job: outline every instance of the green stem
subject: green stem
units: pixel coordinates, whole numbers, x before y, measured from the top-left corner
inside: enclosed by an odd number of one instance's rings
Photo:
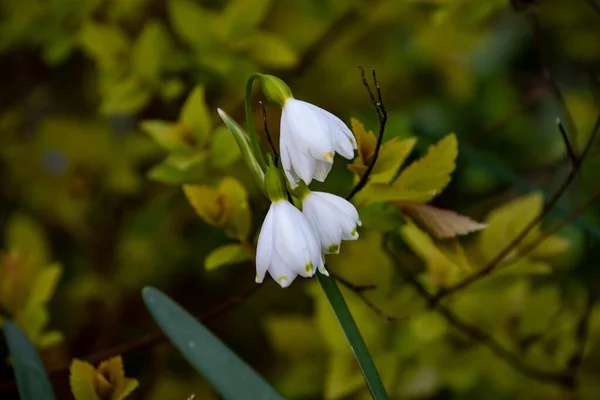
[[[372,358],[369,353],[365,343],[351,314],[340,290],[335,281],[332,277],[326,276],[318,272],[316,275],[332,307],[348,341],[356,359],[360,367],[373,399],[378,400],[387,400],[388,396],[374,363]]]
[[[248,79],[246,87],[245,106],[246,119],[248,132],[250,136],[253,152],[262,169],[265,170],[267,166],[263,155],[261,150],[253,119],[252,112],[252,106],[251,102],[252,96],[252,87],[255,80],[260,78],[261,74],[258,73],[254,74]]]

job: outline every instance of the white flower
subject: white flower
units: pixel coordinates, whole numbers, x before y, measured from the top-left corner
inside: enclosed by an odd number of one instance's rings
[[[356,142],[350,130],[339,118],[328,112],[307,102],[290,98],[285,101],[282,113],[280,131],[280,150],[283,167],[292,188],[296,187],[299,180],[304,181],[308,186],[313,178],[319,181],[323,182],[327,176],[332,166],[335,152],[347,159],[353,159]]]
[[[337,254],[342,240],[354,240],[358,239],[357,226],[361,225],[358,213],[355,207],[348,201],[338,196],[332,194],[321,192],[312,192],[302,200],[302,212],[313,227],[318,236],[321,246],[322,252],[326,254]]]
[[[318,238],[303,213],[286,200],[280,200],[272,203],[262,226],[257,245],[256,264],[256,282],[261,284],[267,271],[280,286],[284,288],[290,285],[297,276],[309,277],[313,276],[317,268],[323,273],[327,275],[322,257]]]

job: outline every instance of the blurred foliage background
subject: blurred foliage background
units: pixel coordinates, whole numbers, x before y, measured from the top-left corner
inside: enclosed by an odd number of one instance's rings
[[[353,285],[377,285],[366,292],[346,285],[345,293],[392,398],[425,399],[529,399],[598,398],[600,391],[600,309],[594,296],[599,290],[598,242],[600,235],[597,174],[600,163],[600,141],[593,142],[583,162],[572,162],[555,120],[562,120],[575,154],[582,154],[600,111],[600,4],[595,0],[444,0],[7,0],[0,0],[0,303],[3,317],[12,317],[39,348],[60,399],[70,399],[68,366],[73,356],[94,363],[122,354],[127,375],[140,381],[131,399],[209,399],[218,397],[160,337],[140,299],[142,286],[156,285],[208,323],[212,330],[290,399],[368,399],[364,382],[327,302],[313,281],[300,280],[284,291],[271,281],[255,286],[252,246],[268,206],[240,160],[238,147],[215,113],[218,106],[242,122],[244,83],[253,72],[275,73],[288,83],[296,96],[333,112],[356,129],[378,130],[378,121],[355,65],[376,68],[389,119],[384,139],[417,139],[407,163],[425,154],[428,146],[455,131],[459,152],[451,183],[431,204],[488,223],[488,229],[462,238],[440,239],[411,219],[420,208],[394,199],[379,204],[367,191],[356,199],[364,224],[357,242],[344,243],[340,254],[328,260],[332,271]],[[427,296],[481,269],[540,213],[575,165],[579,172],[543,221],[511,253],[505,267],[438,303]],[[339,158],[326,184],[313,185],[344,196],[352,187],[353,175]],[[0,367],[0,398],[17,398],[11,367],[5,362]],[[576,215],[531,253],[525,247],[575,211]],[[267,106],[269,131],[277,137],[279,110]],[[257,105],[254,114],[259,128],[262,115]]]

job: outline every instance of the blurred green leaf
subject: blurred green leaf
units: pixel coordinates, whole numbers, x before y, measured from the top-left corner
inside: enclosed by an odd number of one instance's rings
[[[101,24],[90,20],[83,23],[79,35],[79,39],[84,51],[97,61],[102,69],[110,69],[115,68],[122,63],[130,49],[130,43],[125,33],[116,25]]]
[[[145,107],[152,97],[152,93],[150,89],[143,81],[136,77],[129,77],[122,80],[110,84],[100,107],[102,113],[107,114],[135,114]]]
[[[17,325],[8,320],[3,322],[3,329],[16,377],[19,394],[22,400],[54,400],[55,398],[51,384],[46,371],[37,352],[27,337]]]
[[[251,260],[253,257],[243,245],[239,244],[227,244],[212,250],[205,260],[205,269],[210,271],[222,266],[239,263],[244,261]]]
[[[140,123],[140,128],[154,139],[156,143],[168,151],[185,155],[189,155],[193,154],[193,150],[189,144],[184,141],[179,133],[176,125],[169,122],[158,120],[145,120]]]
[[[250,35],[238,44],[239,48],[246,53],[247,53],[251,60],[262,66],[273,68],[289,68],[294,66],[298,61],[298,56],[296,51],[285,41],[278,36],[267,32],[257,32]]]
[[[160,291],[147,286],[142,292],[145,304],[159,326],[182,355],[197,371],[205,377],[222,397],[227,400],[260,399],[283,399],[270,385],[207,329],[194,318]]]
[[[193,2],[188,0],[168,0],[169,14],[172,26],[176,33],[191,46],[198,50],[202,50],[210,48],[214,45],[214,38],[212,32],[212,26],[215,16]]]
[[[189,128],[193,134],[199,146],[204,147],[208,140],[211,128],[211,120],[209,111],[205,101],[205,94],[203,86],[196,86],[192,92],[189,95],[180,113],[179,121]]]
[[[234,137],[225,126],[221,126],[213,132],[213,137],[211,143],[211,150],[212,164],[218,168],[224,168],[235,162],[242,156]]]
[[[272,0],[255,0],[251,1],[245,0],[233,0],[228,2],[226,8],[221,16],[221,22],[219,28],[223,30],[228,38],[233,39],[237,39],[242,38],[246,35],[250,34],[253,30],[257,28],[269,10]]]
[[[35,266],[41,266],[48,260],[49,256],[48,241],[42,226],[36,221],[27,215],[15,213],[8,220],[4,228],[5,240],[5,244],[7,248],[14,251],[18,251],[21,255],[26,255],[28,262]]]
[[[159,22],[152,20],[147,22],[133,45],[131,56],[132,69],[136,75],[151,82],[157,81],[160,77],[169,46],[168,34],[164,26]]]

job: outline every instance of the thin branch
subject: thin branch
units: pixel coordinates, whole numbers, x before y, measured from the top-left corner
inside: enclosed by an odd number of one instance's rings
[[[366,89],[379,118],[379,126],[377,142],[371,162],[357,184],[354,187],[346,197],[347,200],[351,200],[360,190],[362,190],[367,183],[370,175],[377,161],[382,143],[388,116],[384,106],[380,87],[376,77],[375,69],[373,69],[373,79],[377,94],[377,100],[366,78],[364,69],[360,66],[358,66],[361,72],[362,82]]]
[[[330,272],[330,275],[336,280],[354,292],[361,292],[370,290],[374,290],[377,286],[375,284],[363,285],[356,285],[352,283],[344,278],[336,274],[334,274]]]
[[[594,0],[585,0],[594,10],[598,15],[599,17],[600,15],[600,5]]]
[[[266,109],[263,102],[259,100],[259,104],[262,111],[263,117],[263,122],[265,133],[266,135],[271,148],[274,154],[274,161],[276,166],[278,165],[279,155],[273,142],[270,134],[268,129],[267,118]]]
[[[365,296],[363,292],[365,291],[364,287],[357,286],[338,276],[334,276],[334,278],[343,285],[353,292],[362,300],[364,304],[368,307],[385,322],[391,322],[401,320],[405,320],[411,318],[406,316],[400,317],[391,316],[387,314],[379,308],[370,300]],[[373,289],[376,285],[371,285]]]
[[[452,326],[464,334],[472,340],[486,347],[491,351],[499,358],[503,360],[514,369],[533,379],[546,383],[552,383],[563,387],[570,388],[573,386],[573,380],[570,375],[560,372],[552,372],[543,370],[526,363],[514,352],[506,348],[496,340],[491,335],[477,327],[464,321],[449,308],[437,302],[435,298],[416,277],[415,275],[402,265],[398,255],[389,247],[389,234],[384,235],[384,248],[389,255],[396,263],[399,271],[403,277],[427,303],[429,307],[439,314]]]
[[[534,9],[530,9],[527,13],[528,19],[531,25],[533,33],[533,41],[539,66],[541,70],[542,77],[548,84],[555,99],[559,104],[562,109],[570,128],[570,131],[575,139],[577,136],[577,132],[574,120],[568,108],[564,97],[550,71],[550,69],[545,59],[543,52],[541,38],[541,31],[538,19]]]
[[[474,274],[464,279],[460,282],[450,287],[439,290],[433,299],[437,302],[444,298],[461,290],[485,277],[495,270],[505,258],[510,253],[515,249],[530,232],[530,231],[536,227],[555,205],[573,181],[580,170],[583,161],[589,153],[595,137],[600,129],[600,114],[599,114],[593,129],[588,139],[585,147],[580,156],[576,157],[577,163],[573,164],[570,172],[557,189],[545,206],[541,213],[535,218],[506,246],[483,268]],[[575,210],[567,216],[559,226],[563,225],[579,215],[583,211]],[[521,257],[526,254],[525,249],[519,253]],[[541,235],[540,239],[545,236]],[[589,203],[585,208],[589,207]]]
[[[577,326],[577,330],[575,336],[575,342],[577,343],[577,347],[570,359],[567,366],[567,370],[575,380],[580,366],[583,360],[586,345],[588,341],[589,329],[589,324],[594,304],[594,299],[591,288],[588,288],[585,306]]]
[[[569,159],[570,159],[573,166],[579,163],[579,161],[573,150],[570,140],[566,131],[560,119],[561,118],[556,118],[556,123],[561,134]]]

